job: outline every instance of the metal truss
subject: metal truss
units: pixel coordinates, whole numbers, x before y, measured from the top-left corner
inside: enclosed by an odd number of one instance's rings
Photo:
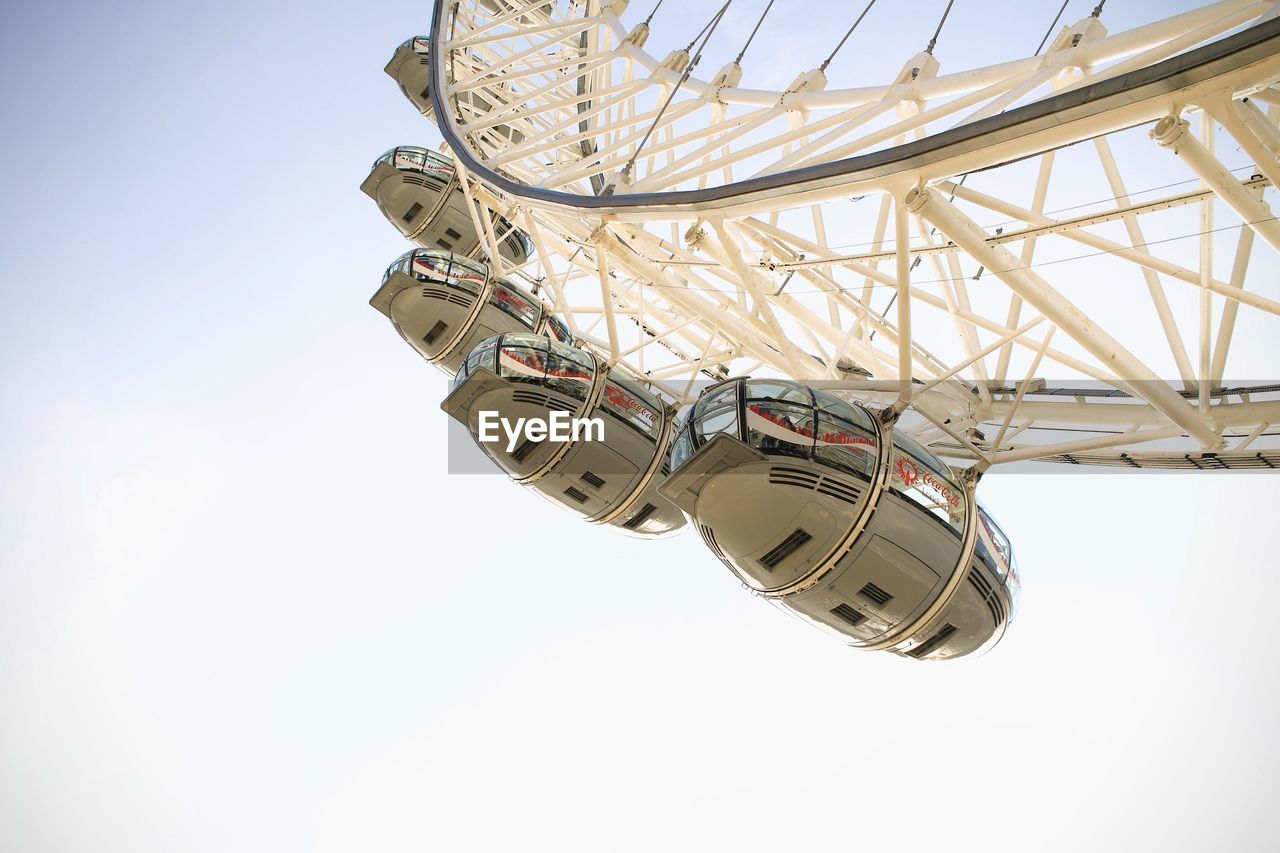
[[[436,0],[430,57],[435,118],[462,173],[469,207],[499,267],[491,210],[529,233],[537,252],[522,268],[502,270],[537,287],[587,343],[684,402],[697,393],[697,380],[749,373],[818,381],[897,416],[936,451],[979,467],[1032,459],[1136,467],[1272,467],[1280,462],[1280,388],[1271,383],[1280,354],[1280,223],[1272,209],[1280,173],[1280,26],[1276,3],[1229,0],[1113,35],[1095,15],[1062,28],[1041,53],[1020,60],[945,74],[931,52],[914,55],[882,86],[830,89],[824,69],[801,69],[784,92],[743,88],[743,67],[732,61],[707,79],[693,75],[699,40],[663,54],[649,53],[650,29],[619,0]]]

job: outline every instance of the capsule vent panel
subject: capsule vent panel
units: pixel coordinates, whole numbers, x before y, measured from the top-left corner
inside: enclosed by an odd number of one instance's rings
[[[910,656],[917,659],[926,657],[949,639],[957,631],[957,627],[947,622],[933,637],[906,653]]]
[[[552,411],[560,411],[572,414],[574,410],[547,395],[521,389],[512,391],[512,398],[514,402],[527,404],[540,407]]]
[[[842,603],[829,611],[835,616],[853,626],[857,626],[867,618],[864,615],[846,603]]]
[[[787,485],[814,491],[853,505],[857,504],[861,496],[861,490],[837,479],[820,475],[804,469],[782,466],[772,466],[769,472],[769,480],[771,484]]]
[[[646,503],[634,516],[624,523],[623,527],[627,529],[635,530],[648,519],[656,509],[655,505],[651,503]]]
[[[442,321],[438,321],[434,325],[423,338],[424,343],[430,345],[448,328],[447,324]]]
[[[699,532],[705,543],[715,555],[719,559],[728,565],[728,562],[715,537],[713,530],[709,527],[705,525],[698,525]]]
[[[812,539],[811,534],[801,528],[797,528],[770,551],[760,558],[759,563],[770,572],[774,569],[783,561],[801,547]]]
[[[586,494],[573,487],[565,489],[564,494],[572,500],[580,504],[584,503],[589,498]]]
[[[448,237],[453,240],[457,240],[461,239],[462,235],[458,232],[452,228],[446,228],[445,232]]]
[[[843,483],[824,477],[817,488],[818,492],[851,504],[857,503],[861,493]]]
[[[864,597],[882,607],[894,597],[891,594],[879,587],[873,583],[869,582],[857,593]]]
[[[968,578],[969,582],[986,605],[997,628],[1004,620],[1004,604],[998,591],[994,589],[983,575],[975,569],[971,568]]]
[[[474,304],[475,298],[461,295],[451,292],[447,292],[436,287],[428,286],[422,287],[422,298],[427,299],[438,299],[467,308]]]
[[[775,466],[770,469],[769,476],[769,483],[774,484],[790,485],[812,490],[816,488],[821,477],[808,471],[800,469]]]
[[[586,471],[581,475],[580,479],[592,487],[597,489],[605,485],[605,481],[601,478],[590,471]]]
[[[514,461],[518,463],[523,462],[539,444],[526,438],[511,454]]]
[[[414,202],[402,218],[404,222],[409,223],[422,211],[423,207],[420,203]]]

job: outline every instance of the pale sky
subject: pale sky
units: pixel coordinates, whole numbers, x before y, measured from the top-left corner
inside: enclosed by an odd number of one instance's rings
[[[420,361],[367,303],[387,263],[408,247],[357,188],[375,156],[395,143],[439,143],[381,69],[399,41],[429,27],[427,4],[32,5],[4,12],[0,234],[0,852],[585,851],[850,849],[1263,851],[1276,849],[1280,653],[1275,646],[1277,480],[1272,476],[990,474],[979,491],[1012,538],[1025,580],[1021,612],[1002,643],[986,657],[939,666],[851,650],[744,592],[694,535],[641,543],[579,522],[500,477],[446,475],[444,376]],[[1029,53],[1059,5],[958,3],[938,48],[944,72]],[[848,24],[849,10],[791,6],[757,59],[762,81],[791,76]],[[922,47],[944,3],[932,0],[899,19],[900,43],[868,36],[832,75],[872,81]],[[1173,5],[1112,0],[1116,29],[1153,18]],[[1093,4],[1072,0],[1065,19],[1081,18]],[[994,30],[1027,47],[992,45]]]

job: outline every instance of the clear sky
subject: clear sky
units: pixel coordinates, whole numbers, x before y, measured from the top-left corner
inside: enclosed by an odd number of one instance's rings
[[[367,302],[388,262],[407,247],[357,188],[374,157],[392,144],[439,141],[381,70],[398,41],[429,26],[425,3],[29,4],[4,11],[0,113],[0,661],[0,851],[579,851],[865,849],[873,850],[1275,850],[1280,656],[1275,645],[1277,479],[1265,476],[990,475],[981,490],[1016,544],[1025,584],[1020,617],[994,653],[937,667],[849,649],[743,592],[693,535],[644,544],[578,522],[499,477],[445,475],[443,376],[418,360]],[[944,71],[1029,53],[1059,5],[959,2],[938,49]],[[806,4],[781,16],[759,59],[762,76],[794,76],[851,14]],[[925,43],[942,0],[897,18],[902,38],[851,42],[832,76],[875,83]],[[1156,17],[1173,5],[1114,0],[1115,27]],[[1072,0],[1066,19],[1081,18],[1092,4]]]

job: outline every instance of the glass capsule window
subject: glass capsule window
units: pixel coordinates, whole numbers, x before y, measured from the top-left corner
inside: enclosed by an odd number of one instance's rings
[[[767,453],[807,458],[813,457],[816,424],[813,393],[808,387],[788,382],[765,380],[747,380],[743,382],[748,444]]]
[[[817,429],[815,437],[815,459],[824,464],[869,480],[873,475],[878,453],[878,440],[876,426],[870,415],[863,408],[853,406],[834,396],[820,391],[815,391]]]
[[[497,373],[497,366],[495,361],[498,340],[496,336],[481,343],[469,354],[460,369],[455,380],[454,387],[461,383],[468,376],[480,368],[486,368]]]
[[[1006,575],[1010,554],[1008,547],[1008,541],[993,520],[980,504],[977,508],[980,527],[976,545],[976,550],[979,557],[993,572],[1003,579]]]
[[[691,420],[691,428],[698,444],[704,444],[718,433],[726,433],[738,438],[738,382],[732,382],[719,389],[711,391],[705,395],[695,404]]]
[[[895,491],[923,508],[944,523],[957,535],[963,535],[966,512],[966,502],[964,492],[948,466],[905,433],[895,430],[893,437],[894,448],[891,466],[890,484]]]
[[[814,437],[814,409],[796,404],[782,403],[770,400],[748,400],[746,407],[746,421],[748,429],[748,444],[767,453],[809,458],[813,455]]]
[[[532,257],[535,251],[535,248],[530,237],[522,231],[517,230],[513,230],[507,238],[507,242],[513,242],[517,243],[519,248],[516,252],[517,255],[521,255],[526,258]],[[505,218],[502,223],[506,224]]]
[[[663,406],[659,399],[651,392],[640,384],[629,379],[616,370],[610,372],[606,381],[600,403],[603,408],[614,414],[629,425],[647,435],[656,441],[661,431]]]
[[[679,467],[693,454],[694,448],[690,432],[690,419],[692,412],[692,407],[685,407],[676,414],[674,422],[675,437],[669,457],[669,470],[673,470]]]
[[[693,453],[693,445],[689,430],[686,427],[677,434],[677,437],[672,447],[670,459],[670,468],[674,470],[680,467]]]
[[[595,361],[589,353],[551,340],[541,335],[518,333],[497,336],[487,339],[469,353],[455,377],[452,387],[457,387],[473,372],[483,367],[510,381],[542,385],[581,401],[588,399],[595,380],[596,370]]]
[[[549,346],[550,350],[547,364],[546,383],[549,388],[579,400],[586,400],[590,393],[595,379],[595,362],[590,354],[570,346],[542,338]]]
[[[1020,600],[1021,586],[1016,555],[1009,539],[997,522],[987,509],[979,504],[977,510],[981,528],[978,535],[977,548],[978,555],[1003,580],[1010,599],[1010,621],[1015,617]],[[988,548],[987,539],[991,544]]]
[[[757,399],[797,404],[812,407],[814,403],[813,391],[806,386],[784,381],[764,380],[744,380],[745,393],[748,400]]]
[[[383,278],[384,282],[396,272],[408,275],[418,281],[436,283],[467,292],[473,295],[478,295],[488,277],[489,271],[487,265],[452,253],[429,249],[416,249],[398,258],[388,269]]]
[[[488,302],[516,319],[530,329],[536,328],[542,310],[537,299],[523,291],[508,281],[502,280],[495,283]]]
[[[397,273],[408,274],[411,268],[411,255],[414,253],[411,251],[397,258],[385,271],[382,281],[384,283],[393,275]]]
[[[571,345],[573,344],[573,336],[567,325],[560,318],[553,314],[547,314],[547,320],[545,333],[554,340]]]
[[[447,179],[452,179],[454,172],[453,162],[448,158],[436,152],[416,146],[398,146],[380,156],[374,165],[385,163],[401,170],[435,174]]]
[[[427,153],[425,149],[420,149],[402,147],[395,149],[391,163],[395,168],[411,170],[420,170],[426,167],[427,159]]]
[[[1009,573],[1006,579],[1006,588],[1009,594],[1011,604],[1009,618],[1011,622],[1016,615],[1019,607],[1021,594],[1021,585],[1016,553],[1011,553],[1011,561],[1009,565]]]
[[[547,363],[549,340],[544,337],[532,335],[514,334],[503,336],[497,362],[499,375],[512,381],[545,384],[547,377]]]
[[[510,381],[537,383],[579,400],[587,400],[595,380],[595,362],[591,355],[578,349],[555,342],[544,336],[528,334],[509,334],[502,336],[497,357],[497,373]]]
[[[803,384],[781,380],[737,380],[709,390],[695,405],[686,421],[684,415],[677,423],[677,436],[672,450],[671,467],[676,468],[718,432],[729,434],[768,454],[812,459],[828,467],[869,479],[876,469],[879,444],[877,422],[863,409],[825,392],[814,390]]]

